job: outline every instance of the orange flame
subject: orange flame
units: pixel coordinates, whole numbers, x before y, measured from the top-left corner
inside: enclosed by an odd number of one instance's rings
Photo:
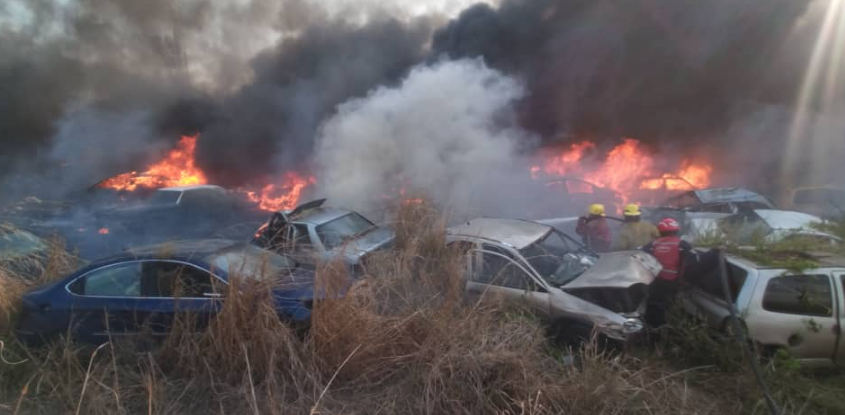
[[[131,192],[140,188],[155,189],[165,187],[199,185],[208,183],[207,176],[195,163],[195,155],[196,145],[199,135],[192,136],[182,136],[176,148],[170,151],[163,160],[153,164],[143,172],[132,171],[115,176],[100,183],[99,187]],[[303,190],[317,181],[314,177],[305,178],[294,172],[288,172],[282,176],[282,183],[273,183],[262,186],[259,190],[254,190],[259,186],[246,186],[235,190],[264,210],[273,211],[291,209],[297,205]],[[99,232],[107,235],[108,229],[103,228]]]
[[[99,184],[100,187],[118,190],[134,191],[140,187],[150,189],[166,187],[207,184],[207,180],[203,171],[196,166],[194,156],[198,135],[193,136],[182,136],[176,148],[169,152],[164,159],[148,167],[146,171],[140,173],[135,171],[124,173],[106,180]]]
[[[591,163],[586,158],[588,152],[597,148],[594,143],[587,141],[573,144],[566,150],[545,159],[541,165],[532,166],[530,170],[532,177],[536,179],[540,178],[540,172],[544,172],[547,176],[560,177],[569,175],[578,177],[595,184],[615,191],[626,204],[628,198],[638,190],[689,190],[710,186],[713,167],[705,163],[695,163],[690,160],[684,160],[676,172],[658,172],[655,167],[655,159],[638,140],[625,137],[621,143],[608,152],[604,160]]]
[[[109,229],[107,228],[102,228],[98,230],[98,233],[102,235],[106,235],[110,233]]]
[[[271,211],[289,210],[296,207],[300,198],[302,191],[308,186],[316,183],[316,177],[303,177],[295,172],[289,172],[284,175],[284,183],[278,185],[274,184],[269,184],[262,187],[260,191],[247,191],[246,195],[249,200],[258,204],[261,209]]]

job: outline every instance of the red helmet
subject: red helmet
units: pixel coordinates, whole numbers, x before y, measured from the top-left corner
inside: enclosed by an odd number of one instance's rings
[[[658,230],[662,233],[669,232],[676,232],[680,230],[680,226],[678,222],[674,219],[670,218],[665,218],[659,222],[657,226]]]

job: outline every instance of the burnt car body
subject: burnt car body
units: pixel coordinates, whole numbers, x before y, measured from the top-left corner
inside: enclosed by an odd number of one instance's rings
[[[299,262],[307,264],[313,264],[341,259],[359,273],[366,258],[370,253],[392,247],[396,234],[390,229],[377,226],[358,213],[348,210],[324,206],[325,198],[303,204],[290,212],[275,212],[270,219],[257,230],[252,241],[257,246],[289,255]]]
[[[845,322],[845,259],[834,255],[813,255],[813,259],[818,263],[818,267],[797,272],[773,266],[763,265],[743,257],[739,254],[726,255],[726,267],[730,298],[749,337],[770,355],[779,349],[786,349],[794,358],[810,363],[845,365],[845,340],[841,328]],[[684,310],[699,318],[712,328],[723,331],[729,330],[730,308],[725,296],[717,261],[709,264],[702,263],[696,270],[688,269],[686,279],[688,287],[679,294]]]
[[[762,195],[746,189],[734,187],[720,187],[687,191],[664,200],[658,207],[646,207],[642,209],[644,219],[656,223],[665,218],[672,218],[678,221],[685,227],[691,219],[716,219],[756,209],[774,209],[772,202]]]
[[[97,212],[98,228],[107,228],[114,237],[127,241],[129,245],[151,243],[174,238],[236,238],[256,226],[266,213],[248,205],[219,186],[209,185],[197,185],[163,188],[156,190],[148,199],[134,205],[114,208]]]
[[[479,218],[447,230],[447,243],[450,248],[462,250],[466,257],[466,288],[468,295],[475,297],[501,297],[507,301],[526,301],[536,313],[550,324],[570,328],[577,325],[590,331],[594,328],[608,337],[617,340],[625,340],[641,331],[647,296],[647,287],[662,268],[655,258],[641,251],[623,251],[597,255],[572,238],[550,226],[532,221],[489,218]]]
[[[187,314],[206,324],[222,307],[231,278],[236,275],[246,280],[268,278],[275,279],[273,294],[274,307],[280,318],[295,322],[307,322],[310,318],[314,292],[314,271],[300,266],[293,260],[248,244],[222,240],[198,240],[177,242],[140,248],[97,261],[55,282],[29,292],[23,296],[21,313],[17,326],[17,335],[23,341],[36,344],[67,332],[77,341],[96,344],[106,342],[112,337],[141,336],[166,336],[178,314]]]
[[[719,218],[698,218],[689,220],[681,237],[693,244],[703,238],[709,239],[713,238],[726,239],[739,245],[753,245],[759,242],[773,243],[793,239],[812,240],[818,242],[832,244],[839,244],[843,241],[838,237],[829,233],[813,228],[813,223],[823,223],[823,218],[799,212],[765,209],[756,209]]]

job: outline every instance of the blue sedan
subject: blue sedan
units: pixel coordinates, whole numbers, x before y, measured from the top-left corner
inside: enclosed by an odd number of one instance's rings
[[[75,340],[88,343],[101,344],[116,336],[147,334],[162,336],[167,334],[177,313],[186,313],[195,317],[199,323],[206,323],[221,307],[231,275],[258,279],[266,277],[275,278],[273,296],[277,313],[283,319],[299,323],[309,321],[314,297],[314,272],[300,266],[289,258],[248,244],[218,240],[204,240],[163,244],[132,250],[93,263],[55,282],[25,294],[17,332],[20,339],[33,344],[68,332]]]

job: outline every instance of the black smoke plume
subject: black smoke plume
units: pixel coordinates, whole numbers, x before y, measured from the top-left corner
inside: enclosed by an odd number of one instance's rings
[[[648,141],[700,139],[727,129],[748,102],[778,104],[794,100],[801,67],[780,65],[782,46],[811,1],[791,0],[758,1],[754,0],[683,1],[665,0],[620,1],[600,0],[506,0],[498,10],[482,3],[465,11],[456,19],[435,33],[433,43],[434,53],[457,57],[482,57],[493,67],[523,78],[530,91],[521,108],[523,125],[550,141],[569,139],[574,136],[618,138],[632,136]],[[795,59],[805,57],[806,50],[786,51]]]

